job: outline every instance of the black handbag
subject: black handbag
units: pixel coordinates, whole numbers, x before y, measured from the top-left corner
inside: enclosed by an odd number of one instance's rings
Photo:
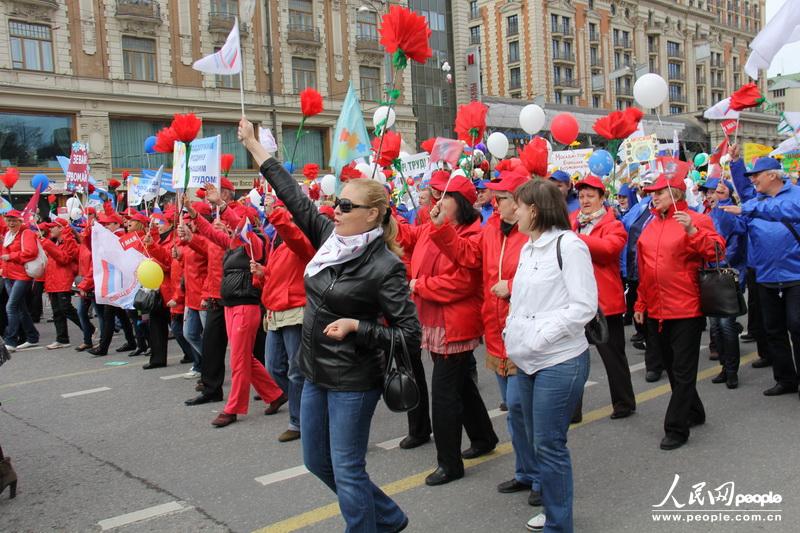
[[[386,367],[383,396],[385,403],[390,410],[396,412],[405,412],[416,408],[419,403],[420,395],[419,389],[412,372],[410,358],[403,334],[399,332],[401,350],[397,350],[395,343],[395,334],[393,331]]]
[[[740,288],[738,270],[728,267],[721,267],[719,257],[719,246],[715,243],[716,262],[714,267],[704,267],[699,270],[698,278],[700,291],[701,310],[705,316],[720,318],[741,316],[747,313],[747,306]]]
[[[143,314],[149,314],[159,307],[163,305],[162,297],[159,290],[147,289],[141,288],[136,294],[134,300],[134,308]]]
[[[598,345],[607,343],[609,340],[609,331],[606,318],[599,306],[598,307],[596,314],[585,327],[585,336],[590,345]],[[558,236],[556,250],[559,269],[563,271],[563,263],[561,251],[561,243],[562,235]]]

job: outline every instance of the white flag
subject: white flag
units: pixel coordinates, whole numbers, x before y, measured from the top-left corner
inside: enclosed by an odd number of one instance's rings
[[[800,129],[800,112],[792,112],[786,111],[781,114],[781,121],[778,126],[778,132],[794,136]]]
[[[776,148],[768,155],[775,156],[784,154],[795,151],[800,150],[800,144],[797,137],[793,136],[785,140]]]
[[[141,286],[136,275],[136,271],[139,265],[146,257],[133,247],[125,249],[117,235],[108,230],[98,223],[94,223],[92,227],[92,249],[93,271],[95,286],[95,295],[97,303],[115,306],[125,309],[133,309],[133,301],[138,290]]]
[[[237,74],[242,71],[240,40],[238,18],[235,18],[233,27],[224,44],[220,50],[211,55],[202,58],[194,62],[192,68],[199,71],[210,74],[215,74],[232,75]]]
[[[768,69],[774,57],[783,46],[793,42],[800,41],[800,11],[797,7],[797,1],[787,0],[779,10],[764,27],[750,44],[748,48],[752,50],[745,65],[745,71],[754,81],[758,79],[760,69]]]
[[[730,96],[718,102],[704,112],[704,118],[711,120],[739,119],[740,112],[730,109]]]
[[[256,0],[239,0],[239,12],[241,19],[245,24],[250,23],[254,15],[255,10],[256,6]]]

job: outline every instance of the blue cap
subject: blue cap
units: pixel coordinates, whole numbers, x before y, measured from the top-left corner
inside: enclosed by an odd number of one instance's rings
[[[772,157],[766,156],[757,159],[752,169],[744,173],[748,177],[765,171],[772,170],[784,170],[780,162]]]
[[[630,192],[630,188],[628,184],[624,183],[620,188],[617,193],[617,196],[628,196]]]
[[[486,184],[489,182],[486,180],[473,180],[473,183],[476,189],[477,190],[487,189]]]
[[[720,181],[720,179],[716,177],[711,177],[706,180],[700,187],[700,188],[704,189],[715,190],[717,187]]]
[[[549,179],[557,181],[566,183],[570,183],[571,181],[570,175],[565,172],[561,170],[557,170],[550,175]]]

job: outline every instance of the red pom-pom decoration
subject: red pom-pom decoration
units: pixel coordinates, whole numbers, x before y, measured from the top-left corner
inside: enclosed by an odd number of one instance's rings
[[[110,179],[108,183],[109,190],[110,189],[115,189],[121,186],[121,182],[115,179]],[[123,179],[127,178],[126,174],[130,174],[126,172],[128,171],[124,172],[123,173]]]
[[[156,142],[153,148],[155,152],[162,153],[172,153],[174,150],[174,142],[178,139],[174,130],[170,127],[165,127],[156,134]]]
[[[49,194],[47,198],[49,204],[53,204],[55,203],[57,199],[56,195],[52,194]]]
[[[220,169],[223,175],[227,177],[234,161],[235,157],[233,154],[227,153],[222,153],[220,160]]]
[[[88,186],[88,193],[91,194],[96,190],[95,186],[93,184],[89,183]]]
[[[460,140],[465,142],[470,146],[474,147],[483,137],[486,126],[486,117],[488,112],[488,108],[485,104],[476,101],[459,107],[455,122],[455,130]]]
[[[304,166],[302,172],[305,177],[309,180],[313,180],[317,178],[319,174],[319,166],[313,163],[309,163]]]
[[[398,52],[404,56],[402,62],[398,62],[395,57],[395,66],[405,66],[405,56],[419,63],[423,64],[433,55],[429,42],[432,33],[425,18],[407,8],[393,5],[387,14],[383,16],[380,31],[381,37],[380,42],[389,54],[394,54]]]
[[[316,183],[314,183],[309,186],[308,191],[308,195],[311,200],[319,200],[321,191],[320,186]]]
[[[737,111],[740,111],[752,107],[756,107],[765,101],[765,98],[762,96],[758,87],[755,83],[749,83],[742,86],[730,96],[730,109]]]
[[[639,109],[631,107],[623,111],[615,111],[606,116],[599,119],[594,123],[593,130],[603,137],[609,140],[624,139],[633,133],[638,127],[639,122],[644,115]]]
[[[520,154],[520,159],[528,172],[537,176],[543,177],[547,175],[547,171],[549,152],[546,140],[536,135],[524,148]]]
[[[361,172],[355,168],[355,164],[353,161],[350,165],[344,166],[341,170],[339,179],[343,183],[351,179],[358,179],[362,178]]]
[[[206,193],[205,189],[198,189],[196,192],[196,196],[201,199],[205,199],[206,195]]]
[[[129,176],[130,176],[130,172],[126,170],[121,172],[121,177],[123,181],[126,181]]]
[[[323,99],[319,92],[312,88],[307,88],[300,93],[301,109],[302,115],[306,118],[317,115],[323,111]]]
[[[437,138],[433,137],[422,142],[421,145],[422,150],[429,153],[429,154],[432,153],[434,144],[435,144],[436,139]]]
[[[399,157],[401,142],[401,135],[392,131],[388,131],[384,134],[382,144],[381,137],[374,138],[372,142],[372,147],[375,154],[375,158],[378,164],[382,167],[391,165],[393,161]]]
[[[7,189],[11,189],[16,184],[19,179],[19,172],[17,168],[13,167],[9,167],[6,171],[0,178]]]
[[[415,179],[410,177],[406,179],[406,182],[408,186],[413,186],[415,182],[414,180]]]
[[[176,135],[177,139],[185,143],[189,143],[195,139],[201,127],[202,123],[201,119],[192,113],[186,114],[175,114],[171,126]]]

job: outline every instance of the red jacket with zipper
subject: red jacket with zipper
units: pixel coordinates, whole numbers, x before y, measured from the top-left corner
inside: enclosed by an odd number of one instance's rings
[[[31,281],[24,268],[24,264],[35,259],[38,255],[37,236],[31,230],[21,227],[8,246],[3,245],[0,255],[9,255],[9,260],[0,262],[0,273],[5,279],[14,280]]]
[[[598,289],[599,305],[604,315],[609,316],[619,315],[625,313],[627,308],[621,279],[620,262],[620,255],[627,242],[627,233],[622,223],[616,217],[612,208],[607,208],[606,214],[594,225],[589,235],[579,233],[578,210],[569,215],[572,228],[589,248]]]
[[[278,208],[273,211],[268,218],[269,222],[275,227],[277,234],[283,242],[269,252],[263,280],[263,287],[261,300],[265,308],[269,311],[283,311],[305,306],[306,298],[304,283],[304,269],[316,252],[308,239],[292,221],[288,211]],[[254,281],[259,278],[254,277]]]
[[[93,264],[91,245],[91,235],[90,228],[87,226],[84,230],[82,235],[80,244],[78,246],[78,274],[82,279],[78,285],[78,289],[88,293],[94,291]]]
[[[183,249],[184,257],[183,261],[184,285],[184,302],[185,306],[193,310],[199,311],[203,309],[202,302],[205,298],[204,293],[204,288],[207,278],[208,256],[208,248],[210,245],[206,239],[200,235],[195,234]]]
[[[704,262],[715,261],[715,242],[719,247],[721,258],[725,252],[725,242],[716,231],[710,217],[691,211],[685,201],[678,201],[677,209],[688,213],[697,232],[691,237],[673,217],[676,208],[671,206],[665,215],[653,210],[654,216],[644,229],[637,244],[640,284],[638,288],[638,299],[634,309],[638,312],[646,312],[649,318],[661,320],[701,317],[698,272]]]
[[[42,246],[48,258],[44,278],[44,292],[48,293],[71,292],[75,277],[74,270],[79,255],[78,246],[69,229],[65,229],[59,242],[55,242],[48,238],[41,240]]]

